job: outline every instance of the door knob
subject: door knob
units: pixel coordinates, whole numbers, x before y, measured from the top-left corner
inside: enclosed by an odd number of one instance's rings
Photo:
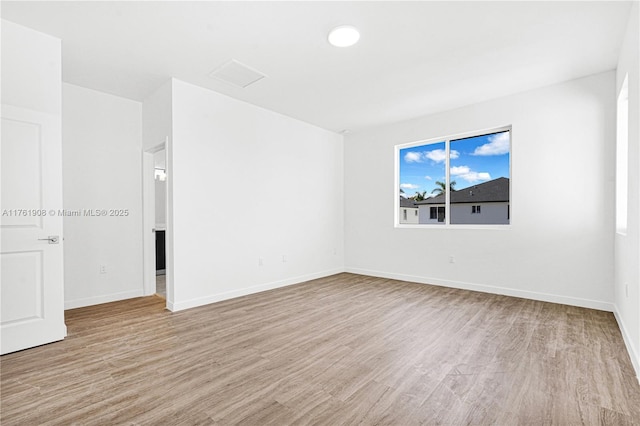
[[[59,236],[48,236],[47,238],[39,239],[37,240],[45,241],[49,241],[49,244],[58,244],[59,242]]]

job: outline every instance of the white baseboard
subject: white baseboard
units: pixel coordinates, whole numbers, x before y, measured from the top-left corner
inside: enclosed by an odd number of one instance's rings
[[[89,306],[106,303],[128,299],[143,296],[143,289],[130,291],[103,295],[80,299],[69,300],[65,300],[64,307],[65,305],[65,310],[72,309]]]
[[[351,268],[336,268],[334,269],[244,288],[193,299],[176,303],[167,302],[167,308],[172,311],[178,311],[264,291],[287,286],[344,272],[383,278],[462,289],[542,301],[600,310],[608,312],[614,312],[614,304],[595,300],[571,297],[544,293],[513,289],[502,287],[447,280],[411,275],[391,273],[367,269]]]
[[[199,298],[192,299],[175,303],[167,301],[167,309],[174,312],[205,305],[260,292],[296,284],[315,279],[322,278],[344,272],[342,268],[328,270],[319,272],[290,278],[283,280],[271,282],[211,295]]]
[[[346,268],[345,272],[357,274],[419,283],[481,292],[522,298],[588,308],[610,312],[614,312],[614,305],[611,303],[593,300],[543,293],[479,284],[439,279],[419,276],[391,273],[379,271],[355,268]]]
[[[617,307],[616,305],[613,312],[617,322],[623,338],[626,348],[631,360],[633,366],[636,373],[636,378],[640,384],[640,353],[634,345],[633,340],[629,334],[624,322],[618,311]]]

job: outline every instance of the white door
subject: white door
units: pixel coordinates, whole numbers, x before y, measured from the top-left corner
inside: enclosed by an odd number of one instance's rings
[[[0,253],[0,353],[4,354],[63,339],[66,334],[64,319],[63,255],[62,227],[63,223],[62,190],[61,127],[59,116],[3,105],[1,123],[1,176],[0,217],[1,246]]]

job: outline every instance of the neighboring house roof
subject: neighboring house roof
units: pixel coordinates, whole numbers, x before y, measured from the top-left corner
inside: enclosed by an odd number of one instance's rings
[[[451,192],[451,204],[460,203],[476,203],[499,202],[509,202],[509,179],[502,177],[487,182]],[[430,204],[445,204],[445,195],[442,194],[435,197],[430,198],[415,203],[419,205]]]
[[[400,207],[409,208],[417,208],[417,206],[415,204],[414,200],[405,198],[404,197],[400,197]]]

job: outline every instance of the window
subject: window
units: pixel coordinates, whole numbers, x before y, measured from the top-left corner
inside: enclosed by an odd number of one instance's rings
[[[430,220],[434,220],[438,222],[444,222],[445,216],[445,208],[443,207],[430,207]]]
[[[510,177],[511,127],[504,127],[488,132],[481,132],[396,146],[398,190],[402,190],[407,197],[413,200],[418,208],[418,223],[424,225],[505,225],[510,223]]]
[[[629,126],[628,113],[629,104],[628,101],[628,75],[626,75],[617,100],[617,126],[616,149],[616,232],[622,234],[626,234],[627,230],[628,186],[628,130]]]

